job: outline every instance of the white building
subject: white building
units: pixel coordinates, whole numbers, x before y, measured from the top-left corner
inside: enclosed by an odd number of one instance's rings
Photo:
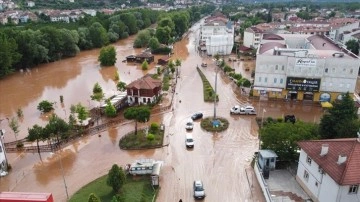
[[[311,197],[314,202],[350,202],[359,201],[360,195],[359,189],[360,179],[360,174],[359,170],[360,162],[360,142],[359,138],[345,138],[341,139],[322,140],[308,141],[301,141],[298,144],[301,149],[296,179],[305,191]]]
[[[222,55],[227,55],[231,54],[232,49],[234,45],[234,26],[231,21],[224,22],[219,20],[215,21],[209,22],[201,26],[200,39],[200,44],[205,44],[206,49],[201,49],[206,51],[208,55],[213,55],[217,54]]]
[[[250,27],[246,29],[245,28],[243,40],[243,45],[249,48],[252,48],[257,49],[260,43],[260,41],[262,37],[263,32],[262,30],[257,28],[258,27]]]
[[[4,140],[4,138],[5,130],[1,129],[0,130],[0,176],[5,175],[5,173],[7,170],[7,166],[8,164],[6,156],[6,153],[3,140]]]
[[[348,41],[352,39],[353,39],[357,41],[359,39],[355,37],[355,36],[360,34],[360,21],[353,23],[340,27],[335,28],[331,27],[331,30],[328,37],[337,42],[344,44]]]
[[[264,96],[270,98],[285,98],[297,100],[326,101],[332,101],[336,99],[340,99],[345,92],[354,93],[360,64],[359,58],[350,52],[338,46],[329,39],[324,36],[316,35],[311,36],[305,35],[284,34],[280,35],[270,34],[263,34],[257,54],[253,93],[254,96]]]

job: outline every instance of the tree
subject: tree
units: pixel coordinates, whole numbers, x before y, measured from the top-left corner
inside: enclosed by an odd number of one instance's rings
[[[116,51],[114,46],[110,45],[111,46],[108,46],[101,48],[99,58],[98,56],[98,61],[100,61],[100,65],[103,66],[113,66],[116,62],[117,58],[116,57]]]
[[[115,117],[117,113],[117,111],[115,107],[110,101],[111,100],[107,100],[106,103],[105,112],[106,116],[111,117]]]
[[[91,99],[94,100],[98,101],[99,102],[104,98],[104,94],[102,88],[99,84],[100,83],[95,83],[93,89],[93,94],[91,95]]]
[[[38,105],[37,108],[40,112],[45,113],[49,112],[54,109],[53,104],[55,103],[52,103],[47,100],[45,100],[41,101]]]
[[[151,39],[150,37],[149,43],[149,47],[151,50],[152,51],[153,51],[159,48],[160,46],[160,44],[157,38],[156,37],[152,37]]]
[[[138,107],[133,107],[127,108],[124,112],[124,117],[127,119],[131,120],[135,120],[135,135],[137,135],[137,122],[145,122],[149,120],[150,115],[150,111],[149,107],[145,106],[140,106]]]
[[[294,124],[287,122],[268,122],[264,127],[260,129],[259,133],[262,144],[261,145],[261,149],[270,149],[274,151],[278,156],[279,160],[286,161],[292,161],[298,159],[298,155],[297,151],[298,149],[297,142],[301,140],[306,140],[317,139],[317,125],[312,123],[306,123],[298,121]]]
[[[175,31],[177,36],[182,36],[188,29],[190,17],[188,13],[186,12],[177,12],[179,13],[175,13],[172,17],[172,20],[176,26],[175,27]]]
[[[36,124],[33,127],[28,129],[28,136],[25,138],[29,141],[32,142],[36,141],[37,146],[39,155],[40,155],[39,141],[44,139],[44,128]]]
[[[106,31],[104,27],[98,22],[96,22],[92,24],[89,29],[89,35],[94,48],[99,48],[103,46],[108,44],[109,42],[108,36]]]
[[[175,34],[175,24],[171,18],[169,17],[164,17],[159,20],[157,29],[167,27],[170,29],[169,32],[170,36],[174,36]]]
[[[101,202],[100,198],[96,195],[93,193],[92,193],[89,195],[88,202]]]
[[[134,42],[134,47],[137,48],[147,47],[149,43],[149,41],[151,37],[149,30],[143,30],[139,32]]]
[[[354,102],[349,93],[347,93],[342,96],[342,100],[337,101],[332,103],[334,107],[328,109],[328,113],[325,113],[321,119],[319,127],[319,132],[321,139],[345,138],[350,137],[356,137],[360,124],[357,115],[357,109],[355,106]]]
[[[45,126],[44,139],[51,138],[56,138],[58,144],[60,142],[60,138],[62,139],[64,139],[68,136],[69,126],[66,122],[55,114],[53,114],[50,118],[48,124]],[[58,136],[60,135],[60,137]]]
[[[180,59],[176,59],[175,61],[175,65],[179,67],[180,65],[181,67],[181,60]]]
[[[107,185],[112,187],[113,191],[116,193],[117,193],[125,182],[126,181],[126,177],[124,172],[123,169],[116,164],[115,163],[109,171],[107,181]]]
[[[13,72],[14,71],[13,66],[15,64],[20,60],[21,56],[18,52],[17,50],[18,46],[15,40],[11,38],[9,38],[4,34],[0,32],[0,58],[0,78],[5,76]]]
[[[129,30],[129,34],[131,35],[136,33],[138,32],[137,21],[135,17],[132,13],[123,13],[125,14],[120,14],[120,17],[123,23],[127,26]]]
[[[165,27],[158,27],[156,30],[156,34],[155,32],[156,37],[159,41],[160,43],[164,44],[168,44],[169,41],[171,37],[171,28],[167,26]]]
[[[78,116],[77,117],[79,121],[80,119],[80,124],[82,124],[84,120],[86,120],[88,118],[89,114],[88,110],[80,103],[79,103],[74,107],[76,107],[75,112],[76,112]]]
[[[122,92],[126,90],[126,83],[121,81],[119,81],[117,85],[117,90]]]
[[[149,65],[148,64],[147,60],[143,60],[145,61],[142,63],[142,70],[147,70]]]
[[[12,130],[14,133],[14,135],[17,142],[17,138],[19,131],[19,126],[18,121],[14,116],[9,122],[9,126]]]
[[[358,55],[359,54],[360,44],[359,45],[360,41],[357,41],[353,39],[350,40],[345,43],[347,49],[349,50],[356,55]]]

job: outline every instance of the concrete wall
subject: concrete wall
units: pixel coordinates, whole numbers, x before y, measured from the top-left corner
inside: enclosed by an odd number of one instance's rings
[[[244,31],[243,44],[244,46],[249,47],[253,46],[254,44],[254,40],[255,36],[253,32]]]
[[[254,166],[254,170],[258,181],[264,194],[264,196],[266,200],[266,202],[271,202],[273,201],[271,197],[270,191],[266,182],[264,178],[263,177],[262,172],[258,165],[258,162],[255,162]]]

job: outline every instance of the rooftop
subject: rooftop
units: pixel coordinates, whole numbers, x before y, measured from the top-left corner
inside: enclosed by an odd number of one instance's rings
[[[298,142],[299,147],[314,161],[322,168],[324,172],[340,185],[345,185],[360,184],[360,174],[359,170],[360,160],[360,142],[355,138],[344,138],[342,139],[316,140],[310,141],[302,141]],[[328,145],[328,152],[324,155],[320,155],[323,145]],[[346,161],[340,164],[338,163],[339,155],[346,156]]]

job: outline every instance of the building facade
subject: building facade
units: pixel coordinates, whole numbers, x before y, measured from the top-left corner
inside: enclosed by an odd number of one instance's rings
[[[257,56],[254,83],[253,92],[253,96],[264,96],[270,98],[276,98],[298,100],[325,101],[333,101],[341,98],[343,94],[348,92],[354,94],[360,63],[359,58],[350,52],[338,46],[325,36],[315,35],[310,36],[302,35],[285,34],[281,35],[269,34],[263,34],[261,42],[257,52]]]
[[[151,75],[145,75],[145,76],[139,79],[132,82],[126,86],[127,92],[127,101],[129,105],[137,104],[135,105],[137,105],[154,103],[160,95],[161,91],[161,80],[151,78]]]
[[[314,202],[349,202],[358,201],[360,195],[359,191],[360,177],[359,169],[360,155],[360,145],[359,138],[345,138],[341,139],[322,140],[308,141],[302,141],[298,143],[299,147],[301,148],[296,179],[307,194],[311,197]]]
[[[263,31],[255,27],[250,27],[246,29],[245,28],[243,40],[243,44],[244,46],[249,48],[253,48],[257,49],[259,47],[260,41],[262,37]]]
[[[5,130],[1,129],[0,130],[0,175],[1,175],[5,172],[7,171],[7,166],[8,164],[6,156],[6,153],[4,145],[4,138]]]

